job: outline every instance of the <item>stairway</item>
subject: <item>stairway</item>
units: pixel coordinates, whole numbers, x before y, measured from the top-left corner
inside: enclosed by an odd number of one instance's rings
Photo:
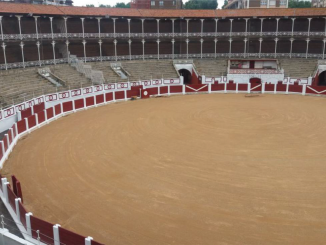
[[[318,62],[317,60],[301,59],[278,59],[281,68],[284,69],[285,77],[303,78],[308,77],[313,74],[315,69]]]
[[[204,75],[207,77],[219,77],[223,75],[226,75],[227,71],[228,64],[228,60],[226,59],[198,59],[193,61],[196,67],[196,69],[199,74],[200,75]]]

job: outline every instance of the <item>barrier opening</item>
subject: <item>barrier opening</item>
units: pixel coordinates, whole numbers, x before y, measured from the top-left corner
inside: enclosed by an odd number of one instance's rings
[[[319,74],[318,79],[318,86],[326,86],[326,71],[323,71],[323,72]]]
[[[192,74],[186,69],[180,69],[179,71],[180,75],[184,77],[184,84],[191,84],[192,76]]]

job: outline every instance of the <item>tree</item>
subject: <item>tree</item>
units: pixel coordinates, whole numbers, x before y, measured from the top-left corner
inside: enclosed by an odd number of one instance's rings
[[[218,0],[190,0],[184,5],[185,7],[185,9],[217,9],[218,4],[217,1]]]
[[[226,0],[224,0],[224,5],[223,3],[222,10],[228,3],[228,1]]]
[[[311,8],[311,2],[309,1],[300,1],[290,0],[289,3],[289,8]]]
[[[86,4],[86,7],[95,7],[94,4]]]
[[[120,2],[122,3],[117,3],[115,6],[115,8],[130,8],[130,3],[124,4],[126,3]]]
[[[111,5],[107,5],[101,4],[98,6],[101,8],[111,8]]]

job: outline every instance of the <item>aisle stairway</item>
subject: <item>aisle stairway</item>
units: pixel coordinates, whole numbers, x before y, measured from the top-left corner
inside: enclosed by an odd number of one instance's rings
[[[91,63],[87,63],[93,67],[91,68],[95,70],[102,71],[103,73],[103,75],[107,83],[117,82],[122,81],[118,75],[114,72],[110,66],[110,62],[95,62]]]

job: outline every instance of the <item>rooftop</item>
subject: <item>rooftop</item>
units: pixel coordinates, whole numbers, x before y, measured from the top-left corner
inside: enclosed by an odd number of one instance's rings
[[[34,15],[49,15],[53,16],[57,15],[62,16],[93,16],[128,17],[151,18],[178,18],[182,17],[187,18],[216,18],[263,17],[300,17],[326,16],[326,8],[306,8],[295,9],[291,8],[277,9],[269,9],[253,8],[247,9],[199,10],[178,10],[164,9],[160,10],[154,9],[132,9],[85,7],[55,6],[44,5],[24,4],[10,3],[0,2],[0,14],[28,14],[32,13]]]

